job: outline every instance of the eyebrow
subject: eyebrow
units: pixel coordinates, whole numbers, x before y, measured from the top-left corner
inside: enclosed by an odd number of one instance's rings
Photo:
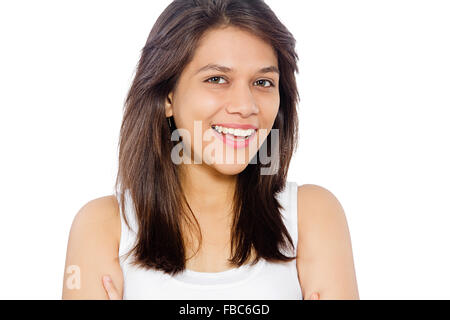
[[[216,64],[208,64],[197,70],[196,74],[208,70],[215,70],[226,73],[230,72],[234,72],[234,69],[222,65]],[[258,70],[257,73],[272,73],[272,72],[280,74],[280,73],[279,69],[275,66],[267,66],[269,67],[264,67]]]

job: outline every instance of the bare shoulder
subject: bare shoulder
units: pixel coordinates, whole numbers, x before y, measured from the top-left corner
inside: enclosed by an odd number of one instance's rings
[[[120,293],[123,291],[123,277],[118,258],[118,250],[120,238],[120,221],[119,206],[115,195],[110,195],[91,200],[83,205],[75,216],[71,226],[67,248],[63,284],[63,288],[62,299],[107,299],[108,297],[102,283],[102,276],[108,274],[112,277],[113,281]]]
[[[341,204],[334,194],[329,190],[320,186],[312,184],[305,184],[298,187],[298,217],[299,227],[308,224],[312,227],[317,225],[318,221],[323,223],[332,222],[331,220],[339,220],[341,223],[346,221],[345,213]],[[326,226],[321,224],[322,227]]]
[[[120,214],[118,201],[114,195],[109,195],[107,196],[101,197],[91,200],[83,205],[74,218],[72,226],[80,224],[94,224],[99,226],[106,234],[110,235],[116,239],[118,245],[120,238]]]
[[[344,210],[340,202],[330,190],[314,184],[306,184],[298,187],[298,248],[297,269],[304,297],[308,297],[313,292],[319,292],[321,299],[359,299],[353,257],[350,234]]]

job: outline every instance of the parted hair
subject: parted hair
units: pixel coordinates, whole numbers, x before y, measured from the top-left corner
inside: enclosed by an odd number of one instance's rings
[[[233,219],[231,234],[232,265],[239,267],[247,261],[253,249],[256,254],[253,264],[262,258],[272,261],[290,261],[296,258],[293,241],[283,222],[280,209],[283,208],[276,195],[285,189],[288,169],[291,158],[297,147],[298,135],[298,119],[296,107],[300,100],[297,88],[295,75],[298,71],[294,37],[263,0],[174,0],[160,15],[151,30],[141,54],[132,83],[125,100],[118,146],[118,168],[115,187],[124,220],[129,225],[125,212],[125,190],[130,194],[138,228],[135,246],[126,253],[135,256],[132,265],[160,270],[173,275],[186,269],[186,236],[183,231],[182,221],[195,226],[201,245],[201,233],[199,225],[187,201],[180,182],[179,166],[171,162],[171,150],[175,144],[171,139],[171,131],[165,115],[165,99],[176,85],[182,71],[193,57],[198,41],[207,30],[227,26],[233,26],[252,33],[270,44],[276,52],[280,74],[279,84],[280,104],[272,129],[279,129],[279,168],[275,174],[261,175],[262,162],[250,163],[237,177],[232,207]],[[271,132],[263,143],[271,150]],[[288,256],[283,251],[290,248],[294,256]]]

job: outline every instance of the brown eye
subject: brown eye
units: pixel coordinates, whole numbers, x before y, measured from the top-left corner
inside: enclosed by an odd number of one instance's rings
[[[274,87],[274,84],[270,81],[266,79],[263,79],[255,81],[261,83],[267,82],[270,84],[267,86],[262,86],[265,87]]]
[[[206,82],[213,83],[219,84],[215,82],[214,81],[212,82],[209,81],[212,79],[224,79],[224,78],[219,76],[216,76],[212,77],[206,80]]]

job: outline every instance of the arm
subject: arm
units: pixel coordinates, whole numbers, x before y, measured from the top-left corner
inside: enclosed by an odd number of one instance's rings
[[[75,217],[71,227],[68,243],[64,273],[62,299],[108,299],[108,296],[103,286],[102,277],[105,273],[110,275],[121,297],[123,290],[123,277],[118,258],[118,247],[120,239],[120,219],[118,205],[113,195],[92,200],[82,207]]]
[[[350,235],[344,211],[336,197],[328,190],[316,185],[303,185],[298,188],[298,251],[297,268],[302,290],[303,296],[309,296],[313,292],[318,292],[321,300],[354,299],[359,299],[356,277],[354,266]]]

